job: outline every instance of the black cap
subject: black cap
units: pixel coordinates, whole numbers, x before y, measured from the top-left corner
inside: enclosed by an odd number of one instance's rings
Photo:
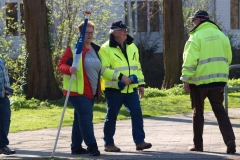
[[[200,11],[196,11],[193,16],[189,17],[190,18],[200,18],[209,19],[209,15],[206,11],[202,10],[198,10]]]
[[[120,29],[125,29],[129,28],[129,27],[125,25],[122,21],[115,21],[117,22],[113,22],[111,26],[111,29],[122,28]]]

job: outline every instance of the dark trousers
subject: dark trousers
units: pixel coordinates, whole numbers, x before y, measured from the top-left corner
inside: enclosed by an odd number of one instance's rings
[[[191,89],[190,96],[192,105],[193,113],[193,141],[196,148],[202,148],[203,146],[203,137],[202,139],[204,124],[204,101],[206,97],[209,99],[211,106],[219,125],[219,128],[221,132],[223,139],[226,145],[231,141],[235,141],[235,136],[232,127],[231,123],[227,114],[223,106],[224,97],[223,94],[224,88],[208,89],[201,89],[194,87],[190,85],[190,91]]]
[[[3,97],[5,98],[0,98],[0,149],[7,146],[9,143],[8,136],[10,125],[11,111],[10,106],[10,102],[7,96]]]
[[[84,139],[85,144],[89,147],[96,146],[96,141],[94,133],[94,129],[92,119],[93,121],[93,111],[94,99],[91,99],[84,96],[70,96],[69,99],[69,101],[74,108],[74,117],[72,129],[72,140],[71,149],[72,151],[76,151],[82,147],[82,142]]]
[[[115,134],[116,126],[116,122],[119,111],[123,104],[126,107],[128,112],[130,112],[132,124],[132,134],[134,142],[137,145],[144,141],[145,137],[145,134],[143,124],[142,112],[140,104],[139,97],[137,91],[135,91],[131,93],[126,93],[128,94],[117,92],[105,91],[105,95],[107,103],[107,112],[105,121],[104,126],[104,144],[105,146],[109,145],[114,144],[114,140],[113,138]],[[128,134],[130,133],[125,133]]]

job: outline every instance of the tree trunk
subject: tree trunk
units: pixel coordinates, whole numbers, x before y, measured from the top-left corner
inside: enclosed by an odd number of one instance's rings
[[[163,0],[163,26],[164,34],[163,32],[164,40],[163,50],[164,56],[164,67],[165,73],[162,88],[166,89],[170,88],[174,86],[174,84],[178,84],[181,83],[180,79],[181,73],[181,68],[183,60],[182,59],[183,50],[185,41],[184,36],[184,26],[183,19],[182,4],[182,0]]]
[[[54,75],[54,71],[52,61],[52,57],[48,40],[48,36],[47,13],[47,9],[45,0],[23,0],[24,8],[25,31],[27,52],[29,54],[27,60],[27,84],[25,88],[25,91],[27,95],[27,98],[35,98],[41,100],[54,100],[62,98],[62,93],[59,87],[56,82]]]

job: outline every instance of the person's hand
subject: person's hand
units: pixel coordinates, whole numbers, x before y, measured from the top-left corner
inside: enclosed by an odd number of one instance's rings
[[[183,84],[184,90],[188,93],[190,93],[190,90],[189,83],[185,82]]]
[[[128,77],[124,75],[123,74],[121,81],[124,82],[124,83],[126,86],[130,84],[131,84],[131,79]]]
[[[138,90],[140,99],[144,97],[144,87],[138,87]]]
[[[76,73],[77,69],[74,67],[70,67],[70,73],[72,74]]]

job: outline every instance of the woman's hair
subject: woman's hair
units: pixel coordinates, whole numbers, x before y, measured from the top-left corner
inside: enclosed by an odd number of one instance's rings
[[[88,22],[87,27],[92,27],[94,31],[95,24],[93,22],[89,21]],[[82,21],[78,27],[79,32],[81,32],[83,26],[84,24],[84,20],[83,23]]]

